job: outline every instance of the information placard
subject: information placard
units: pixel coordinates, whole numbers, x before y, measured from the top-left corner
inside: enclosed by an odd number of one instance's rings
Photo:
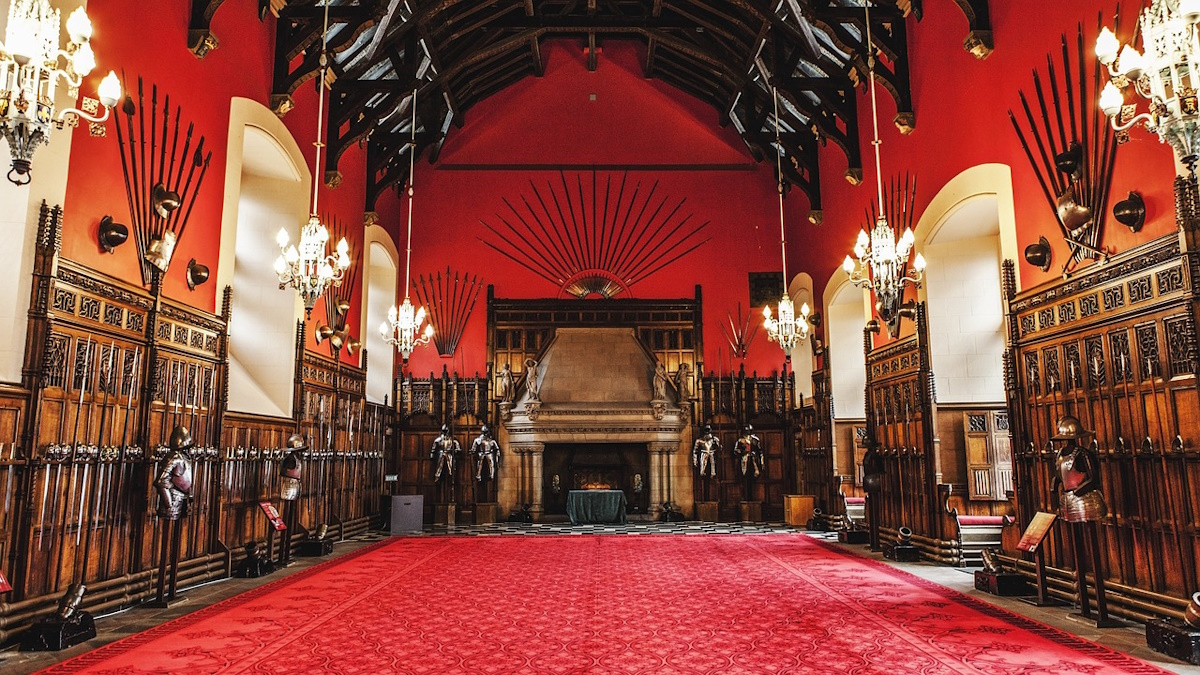
[[[1034,553],[1043,541],[1058,516],[1048,512],[1038,512],[1031,521],[1017,546],[1018,550]]]
[[[287,529],[286,525],[283,521],[277,509],[269,502],[260,502],[260,507],[268,518],[271,524],[276,531],[283,531]]]

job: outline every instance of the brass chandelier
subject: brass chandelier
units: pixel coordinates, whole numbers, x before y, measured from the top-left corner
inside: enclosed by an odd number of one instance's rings
[[[324,115],[324,94],[328,65],[327,45],[329,13],[329,0],[325,4],[324,26],[319,64],[317,133],[312,178],[312,206],[307,224],[302,227],[299,246],[289,245],[289,236],[285,228],[280,228],[276,240],[281,252],[274,265],[281,290],[291,286],[301,295],[307,316],[311,316],[312,307],[331,285],[340,285],[345,271],[350,265],[348,242],[344,237],[338,242],[335,255],[326,253],[330,233],[318,215],[319,173],[321,150],[324,146],[322,139],[322,127]]]
[[[895,230],[887,220],[880,157],[880,145],[875,84],[875,56],[871,38],[869,3],[864,4],[866,16],[866,46],[868,50],[868,60],[874,137],[872,143],[874,147],[877,183],[878,214],[870,234],[860,229],[853,251],[858,263],[847,254],[842,267],[856,287],[870,286],[876,298],[876,311],[889,326],[889,332],[895,335],[893,328],[898,324],[904,290],[907,285],[919,286],[926,264],[922,255],[917,253],[910,269],[909,260],[915,238],[908,226],[897,241]]]
[[[775,112],[775,118],[777,173],[777,187],[779,207],[781,239],[781,252],[783,276],[783,292],[777,308],[778,318],[774,318],[769,304],[763,307],[764,325],[769,340],[778,343],[781,349],[787,354],[798,344],[807,338],[809,331],[809,319],[810,309],[807,303],[802,304],[799,317],[796,316],[794,304],[788,292],[788,281],[786,255],[786,238],[784,214],[784,187],[781,163],[782,147],[780,140],[780,121],[777,89],[772,87]]]
[[[434,334],[433,325],[426,325],[422,333],[421,325],[425,323],[426,312],[424,307],[415,308],[410,300],[411,238],[415,167],[415,157],[417,150],[415,138],[417,121],[416,114],[417,91],[415,88],[412,95],[411,139],[409,144],[410,168],[408,187],[407,242],[406,248],[405,295],[402,305],[389,307],[387,320],[379,326],[381,335],[386,342],[396,347],[405,364],[415,348],[429,343]]]
[[[21,186],[29,183],[33,156],[38,147],[48,142],[52,129],[77,124],[77,117],[98,124],[108,119],[111,109],[121,97],[120,81],[112,70],[101,82],[98,89],[100,111],[95,100],[84,98],[83,109],[69,108],[55,115],[56,87],[60,79],[67,85],[69,93],[74,97],[82,80],[97,65],[90,43],[93,27],[84,9],[79,7],[68,17],[66,27],[70,40],[65,49],[59,49],[60,11],[51,7],[48,0],[14,0],[10,3],[4,44],[0,44],[0,129],[10,148],[12,164],[7,176],[10,182]],[[59,67],[60,57],[66,65]]]
[[[1144,55],[1131,44],[1123,45],[1108,27],[1103,28],[1096,42],[1095,52],[1099,61],[1107,67],[1111,77],[1099,96],[1099,108],[1109,117],[1114,131],[1125,131],[1140,122],[1172,147],[1179,161],[1194,171],[1200,139],[1200,103],[1196,94],[1200,85],[1195,68],[1200,55],[1200,0],[1155,0],[1142,11],[1139,19]],[[1131,88],[1140,97],[1149,101],[1148,111],[1135,115],[1137,103],[1125,105],[1124,91]]]

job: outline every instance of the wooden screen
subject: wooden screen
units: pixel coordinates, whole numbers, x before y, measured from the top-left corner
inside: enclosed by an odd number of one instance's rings
[[[933,392],[924,303],[918,303],[915,317],[916,329],[913,335],[872,350],[872,333],[869,328],[863,331],[867,370],[866,399],[867,423],[867,445],[877,447],[883,459],[884,473],[882,490],[871,499],[879,499],[880,527],[885,539],[902,526],[910,528],[917,536],[937,541],[945,540],[950,533],[945,521],[944,494],[939,488],[940,464],[935,445],[933,425],[937,415]]]
[[[1174,606],[1197,589],[1196,513],[1200,512],[1200,457],[1195,450],[1200,431],[1200,400],[1197,395],[1195,255],[1183,250],[1184,237],[1172,234],[1143,245],[1073,277],[1016,294],[1013,264],[1005,262],[1004,283],[1009,305],[1009,351],[1006,355],[1006,382],[1012,419],[1018,513],[1023,527],[1037,511],[1058,511],[1058,495],[1053,485],[1056,445],[1051,439],[1058,418],[1076,415],[1095,435],[1109,515],[1099,523],[1107,578],[1115,582],[1114,611],[1138,618]],[[1046,552],[1052,568],[1073,569],[1074,564],[1060,526],[1051,536]]]

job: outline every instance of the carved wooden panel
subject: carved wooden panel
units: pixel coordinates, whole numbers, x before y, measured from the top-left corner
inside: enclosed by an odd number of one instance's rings
[[[1194,486],[1200,484],[1200,456],[1194,452],[1200,439],[1200,403],[1196,379],[1195,293],[1188,261],[1180,249],[1180,238],[1174,233],[1137,248],[1064,281],[1057,281],[1016,294],[1010,269],[1006,272],[1012,357],[1019,365],[1008,384],[1018,509],[1023,526],[1036,511],[1057,511],[1059,494],[1054,482],[1056,443],[1051,440],[1057,419],[1072,414],[1094,433],[1109,514],[1100,523],[1107,577],[1116,583],[1181,599],[1196,588],[1199,547],[1195,530],[1200,507]],[[1056,325],[1024,330],[1027,320],[1046,306],[1079,305],[1078,315],[1060,316]],[[1061,532],[1055,532],[1046,547],[1049,566],[1072,569],[1074,560]],[[1052,383],[1046,375],[1056,354],[1065,354],[1063,379]]]

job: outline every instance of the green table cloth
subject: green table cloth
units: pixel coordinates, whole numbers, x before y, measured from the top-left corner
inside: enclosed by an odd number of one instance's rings
[[[622,490],[572,490],[567,493],[566,512],[572,524],[591,523],[626,523],[626,496]]]

